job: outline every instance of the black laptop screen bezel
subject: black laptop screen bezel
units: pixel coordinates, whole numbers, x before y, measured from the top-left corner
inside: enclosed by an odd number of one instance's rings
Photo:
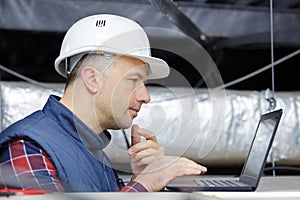
[[[261,123],[266,120],[272,119],[275,121],[276,121],[270,141],[268,145],[267,152],[265,155],[263,162],[264,163],[259,172],[258,177],[256,177],[250,176],[245,174],[245,169],[248,162],[249,154],[250,156],[251,148],[250,150],[248,154],[242,171],[240,177],[239,181],[247,184],[253,187],[253,189],[256,189],[260,180],[260,178],[264,169],[264,166],[273,142],[279,123],[282,113],[282,109],[280,109],[269,113],[263,114],[260,118],[259,123],[256,129],[254,138],[253,138],[250,149],[251,147],[252,148],[254,142],[258,131],[258,129]]]

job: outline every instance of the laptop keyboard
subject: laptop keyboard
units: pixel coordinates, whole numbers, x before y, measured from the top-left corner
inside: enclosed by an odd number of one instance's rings
[[[242,183],[237,180],[227,180],[223,179],[225,180],[194,180],[194,182],[200,186],[209,187],[226,187],[230,186],[228,187],[237,186],[242,186],[246,185]]]

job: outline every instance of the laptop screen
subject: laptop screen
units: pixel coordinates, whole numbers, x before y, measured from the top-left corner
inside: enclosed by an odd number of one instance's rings
[[[270,149],[272,144],[277,127],[281,116],[282,110],[279,110],[272,113],[268,113],[261,116],[256,132],[255,136],[252,142],[252,144],[241,175],[242,176],[246,177],[251,180],[252,184],[256,184],[260,177],[263,169]]]

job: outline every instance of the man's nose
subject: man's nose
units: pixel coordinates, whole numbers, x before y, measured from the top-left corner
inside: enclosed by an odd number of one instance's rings
[[[139,87],[137,91],[136,92],[136,97],[137,101],[144,103],[146,103],[146,104],[150,102],[151,98],[150,99],[150,95],[145,85],[144,85],[140,87]]]

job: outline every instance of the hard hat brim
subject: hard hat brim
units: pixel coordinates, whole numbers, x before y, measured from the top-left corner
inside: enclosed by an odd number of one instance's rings
[[[136,58],[148,64],[149,65],[149,69],[147,79],[159,79],[164,78],[168,76],[170,72],[169,65],[163,60],[162,59],[150,56],[135,55],[130,53],[124,53],[108,47],[104,47],[102,46],[101,48],[97,47],[92,47],[88,46],[90,47],[82,47],[82,48],[71,51],[63,56],[59,56],[55,61],[55,68],[57,72],[61,75],[67,78],[67,74],[65,66],[65,59],[69,57],[71,57],[77,54],[99,51],[107,52],[119,55],[129,56],[130,57]]]

